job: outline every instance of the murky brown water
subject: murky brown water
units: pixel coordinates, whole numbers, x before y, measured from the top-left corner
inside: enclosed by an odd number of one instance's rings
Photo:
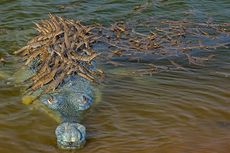
[[[87,128],[88,132],[87,145],[82,149],[71,152],[88,153],[190,153],[230,153],[230,53],[228,48],[218,48],[215,53],[216,56],[203,67],[188,68],[188,71],[177,71],[157,74],[152,76],[139,77],[127,75],[116,69],[112,70],[107,69],[107,79],[101,90],[102,94],[102,100],[89,111],[83,123]],[[21,1],[20,0],[14,1],[5,0],[0,3],[0,21],[0,50],[2,54],[10,53],[24,44],[31,36],[33,32],[32,27],[32,21],[44,18],[48,12],[52,12],[72,17],[78,17],[84,21],[90,23],[96,21],[106,23],[110,23],[112,19],[117,20],[129,18],[129,20],[142,17],[148,17],[153,10],[153,15],[160,16],[166,14],[172,18],[176,18],[184,12],[192,12],[191,18],[202,18],[208,14],[219,22],[229,20],[230,13],[226,6],[230,4],[228,0],[223,0],[214,2],[208,1],[154,1],[154,5],[141,14],[131,14],[129,9],[143,2],[133,1],[112,1],[106,0],[90,3],[84,0],[76,2],[70,1]],[[7,80],[0,80],[0,153],[12,153],[16,152],[29,153],[35,153],[42,152],[46,153],[61,152],[66,152],[57,148],[54,131],[58,124],[48,116],[36,110],[32,110],[20,103],[20,87],[11,84],[7,84]],[[17,63],[1,63],[1,72],[9,72],[9,77],[17,68]]]

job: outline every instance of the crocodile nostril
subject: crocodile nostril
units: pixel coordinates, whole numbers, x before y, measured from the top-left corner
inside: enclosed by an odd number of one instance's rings
[[[72,146],[74,143],[75,142],[68,142],[68,145]]]
[[[55,133],[57,138],[57,142],[58,146],[64,149],[73,149],[80,148],[85,144],[86,130],[84,126],[80,124],[76,123],[68,122],[63,122],[56,128]]]

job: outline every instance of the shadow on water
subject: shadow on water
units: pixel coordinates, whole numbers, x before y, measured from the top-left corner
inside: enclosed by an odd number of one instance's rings
[[[186,152],[193,153],[228,153],[230,149],[230,105],[229,103],[230,95],[229,91],[230,87],[230,72],[229,49],[223,48],[219,48],[215,51],[217,55],[203,67],[189,67],[187,71],[181,71],[165,72],[151,76],[146,76],[140,77],[127,74],[130,70],[129,68],[124,69],[118,68],[111,69],[104,67],[107,74],[107,79],[102,90],[102,100],[87,115],[83,123],[88,129],[87,145],[83,149],[73,152],[96,152],[105,153],[109,152],[168,153],[182,153]],[[66,16],[72,18],[77,18],[88,24],[98,22],[107,25],[119,20],[130,21],[137,21],[146,20],[152,18],[165,19],[171,19],[186,18],[198,21],[206,20],[210,17],[217,22],[229,22],[230,11],[226,6],[230,4],[228,0],[212,1],[205,0],[201,1],[193,0],[189,1],[177,0],[169,1],[165,0],[145,1],[134,1],[108,0],[94,1],[90,2],[85,0],[75,1],[70,0],[66,1],[62,0],[55,1],[47,0],[42,1],[4,0],[0,2],[0,53],[5,56],[24,45],[34,34],[33,26],[33,22],[47,17],[48,12]],[[1,72],[7,72],[0,74],[0,82],[1,86],[0,93],[0,107],[1,111],[0,116],[0,152],[4,153],[21,152],[27,153],[44,152],[65,152],[56,147],[54,131],[57,125],[53,120],[44,114],[36,110],[29,110],[29,108],[22,105],[20,101],[20,87],[14,85],[10,79],[12,74],[19,66],[14,62],[7,61],[1,64]],[[8,77],[7,81],[2,78]],[[12,57],[7,60],[13,60]]]

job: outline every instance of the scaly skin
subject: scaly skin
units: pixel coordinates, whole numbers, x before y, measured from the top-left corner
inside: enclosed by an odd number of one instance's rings
[[[90,107],[95,100],[98,101],[98,95],[94,89],[90,81],[80,76],[76,75],[71,75],[64,79],[64,80],[54,92],[51,92],[41,95],[39,99],[33,102],[33,107],[40,109],[44,112],[53,117],[59,124],[56,129],[55,132],[57,140],[57,144],[60,148],[65,149],[75,149],[80,148],[84,145],[86,137],[86,129],[83,125],[79,124],[83,115],[81,114]],[[22,82],[28,78],[37,71],[35,66],[33,65],[23,68],[15,74],[15,79],[18,83]],[[42,91],[42,89],[37,90],[39,91],[34,92],[32,96],[36,95]],[[95,66],[92,66],[92,71]]]
[[[81,115],[83,111],[88,109],[92,105],[93,101],[94,94],[93,89],[89,81],[79,76],[70,76],[65,79],[63,83],[55,92],[47,94],[42,95],[39,100],[49,108],[55,112],[60,116],[61,122],[57,128],[55,132],[58,146],[63,149],[73,149],[80,148],[84,145],[86,136],[86,130],[84,126],[78,123],[80,120]]]

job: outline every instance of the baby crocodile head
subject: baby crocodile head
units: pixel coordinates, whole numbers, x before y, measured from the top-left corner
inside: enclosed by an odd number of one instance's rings
[[[82,147],[85,143],[86,134],[86,130],[84,126],[78,123],[64,122],[65,123],[61,123],[56,129],[55,132],[57,140],[57,144],[60,148],[65,149],[78,149]]]

